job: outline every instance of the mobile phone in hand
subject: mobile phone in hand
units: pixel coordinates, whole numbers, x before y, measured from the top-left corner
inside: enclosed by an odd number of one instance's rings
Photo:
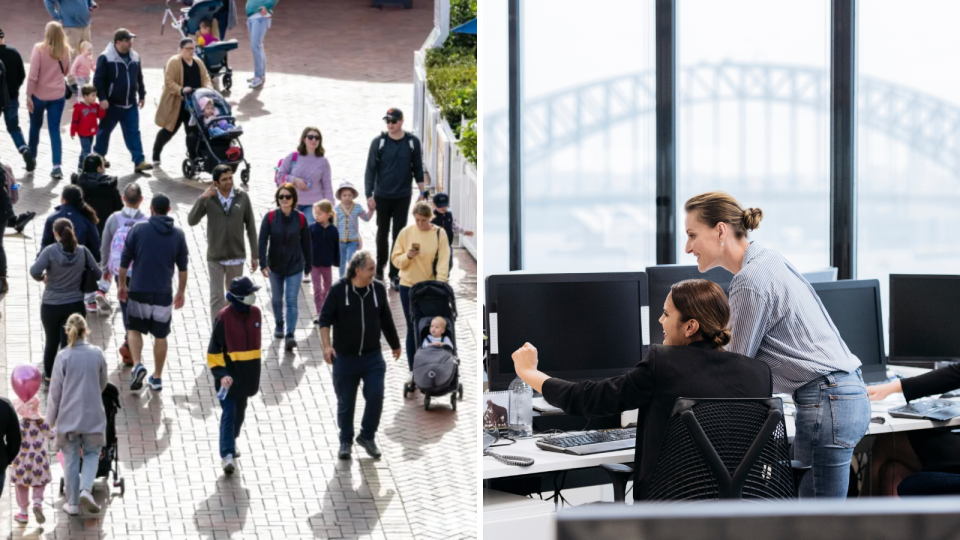
[[[412,245],[412,249],[416,251],[420,251],[420,244],[418,243],[413,243]]]

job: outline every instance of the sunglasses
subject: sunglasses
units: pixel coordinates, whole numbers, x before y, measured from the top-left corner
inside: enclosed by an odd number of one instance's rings
[[[286,194],[282,194],[277,196],[278,200],[291,200],[293,199],[293,195]]]
[[[395,124],[399,122],[398,120],[388,119],[386,121],[387,124]]]
[[[318,141],[320,140],[320,136],[311,134],[312,135],[308,135],[304,138],[311,140]]]

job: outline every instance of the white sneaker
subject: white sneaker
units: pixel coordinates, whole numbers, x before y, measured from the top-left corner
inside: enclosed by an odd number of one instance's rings
[[[222,461],[222,468],[224,472],[229,475],[233,474],[235,471],[235,467],[233,455],[228,454]]]
[[[87,512],[95,514],[100,512],[100,506],[96,502],[91,493],[85,490],[81,492],[79,498],[80,506]]]
[[[259,78],[255,78],[254,80],[250,82],[249,86],[252,90],[253,89],[259,88],[263,86],[264,82],[263,80]]]
[[[76,505],[70,505],[69,503],[65,503],[62,508],[67,515],[75,516],[79,515],[79,507]]]
[[[108,314],[112,311],[110,302],[105,293],[101,291],[97,291],[95,298],[96,299],[96,303],[100,311],[106,314]]]

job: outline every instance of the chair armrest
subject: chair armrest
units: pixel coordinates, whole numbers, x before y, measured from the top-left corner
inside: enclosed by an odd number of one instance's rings
[[[625,501],[626,484],[634,476],[634,470],[631,464],[602,464],[601,468],[605,470],[611,478],[614,492],[614,501],[621,503]]]
[[[799,498],[800,485],[806,473],[813,467],[797,460],[791,460],[791,466],[793,473],[795,488],[795,495]]]

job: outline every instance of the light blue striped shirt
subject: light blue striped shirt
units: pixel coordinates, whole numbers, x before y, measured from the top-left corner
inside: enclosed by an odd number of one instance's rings
[[[862,363],[849,350],[813,288],[792,265],[779,253],[763,248],[754,242],[749,245],[744,257],[741,271],[734,276],[729,291],[732,339],[726,350],[764,361],[771,368],[774,393],[790,393],[819,377],[835,371],[854,372]]]

